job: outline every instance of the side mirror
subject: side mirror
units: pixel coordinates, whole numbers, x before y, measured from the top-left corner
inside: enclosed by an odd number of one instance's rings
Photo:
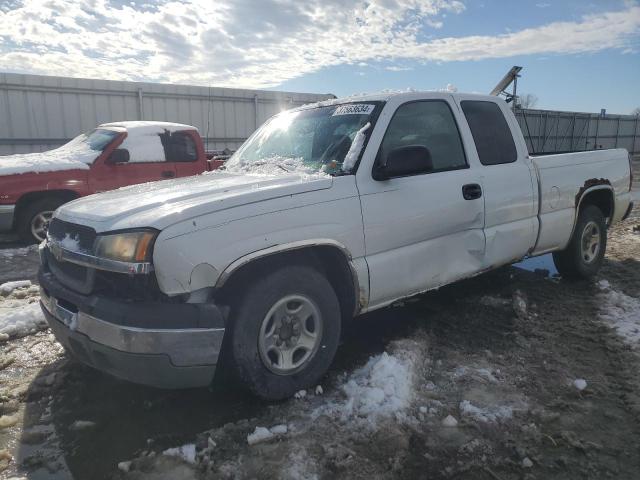
[[[130,159],[130,155],[128,150],[124,149],[114,149],[108,158],[107,162],[111,164],[128,163]]]
[[[396,148],[389,152],[383,163],[378,165],[375,171],[374,179],[379,180],[384,180],[395,177],[399,177],[431,172],[433,169],[432,157],[428,148],[422,145],[411,145]]]

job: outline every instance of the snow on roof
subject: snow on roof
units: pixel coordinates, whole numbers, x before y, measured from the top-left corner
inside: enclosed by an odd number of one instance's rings
[[[140,135],[162,133],[167,130],[171,132],[176,131],[193,130],[197,130],[197,128],[193,126],[184,124],[170,122],[154,121],[119,121],[102,124],[98,128],[122,129],[126,129],[128,132]]]
[[[394,97],[404,97],[408,100],[412,100],[423,96],[446,95],[455,97],[461,95],[454,86],[448,84],[447,89],[431,90],[416,90],[412,89],[398,90],[383,90],[379,92],[355,94],[343,97],[307,104],[295,109],[294,110],[336,105],[355,102],[380,101],[388,101]],[[463,94],[467,96],[471,95],[480,98],[489,98],[493,99],[498,98],[487,95],[477,94]]]

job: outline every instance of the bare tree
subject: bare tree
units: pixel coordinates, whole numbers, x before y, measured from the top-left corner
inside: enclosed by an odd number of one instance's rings
[[[640,107],[638,107],[634,109],[631,113],[631,115],[638,116],[640,116]]]
[[[538,97],[534,94],[525,94],[523,95],[519,95],[518,98],[518,103],[519,107],[525,109],[534,108],[536,105],[538,101]]]

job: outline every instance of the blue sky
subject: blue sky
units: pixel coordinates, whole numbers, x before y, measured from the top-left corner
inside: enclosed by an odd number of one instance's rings
[[[539,108],[598,112],[602,107],[613,113],[629,113],[640,104],[640,6],[637,0],[564,1],[544,0],[215,0],[8,0],[0,1],[0,70],[66,76],[329,93],[340,95],[389,89],[441,89],[452,83],[459,91],[488,92],[512,65],[524,66],[518,91],[537,95]]]
[[[629,47],[608,49],[603,51],[572,54],[557,53],[526,55],[475,61],[429,62],[403,61],[370,63],[366,66],[348,65],[327,68],[283,83],[278,89],[326,92],[342,95],[363,91],[389,89],[439,89],[451,83],[460,91],[488,93],[513,65],[523,66],[519,83],[518,92],[535,94],[538,98],[536,108],[596,112],[603,108],[612,113],[628,113],[640,105],[640,31],[636,31],[636,37],[631,39]],[[436,36],[495,35],[561,21],[577,21],[584,15],[625,9],[629,2],[617,1],[520,1],[479,0],[465,2],[465,11],[457,15],[448,15],[442,20],[443,26],[430,34]],[[386,70],[391,64],[403,69],[399,71]]]

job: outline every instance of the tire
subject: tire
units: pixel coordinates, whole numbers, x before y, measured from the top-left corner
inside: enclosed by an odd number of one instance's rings
[[[554,263],[562,277],[573,279],[587,279],[596,275],[602,264],[606,250],[607,238],[607,228],[604,216],[599,208],[589,204],[580,211],[572,237],[566,249],[562,251],[554,252],[553,257]]]
[[[39,243],[43,240],[46,233],[46,224],[55,210],[65,202],[61,199],[57,198],[42,198],[27,205],[22,211],[18,220],[17,231],[22,240],[28,243]],[[46,223],[42,222],[46,219]]]
[[[240,383],[256,396],[273,401],[288,398],[298,391],[316,384],[329,368],[336,353],[341,331],[341,316],[339,303],[336,294],[328,280],[314,268],[301,264],[282,267],[259,278],[246,287],[232,307],[230,319],[231,338],[227,346],[233,370]]]

